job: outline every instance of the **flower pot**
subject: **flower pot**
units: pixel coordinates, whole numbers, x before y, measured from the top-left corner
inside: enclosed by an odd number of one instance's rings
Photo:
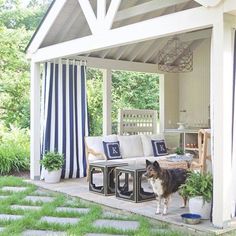
[[[196,196],[198,197],[190,198],[189,201],[189,209],[190,213],[194,214],[198,214],[202,216],[200,217],[203,219],[210,219],[211,209],[211,202],[204,202],[203,198],[200,196]]]
[[[47,170],[45,170],[45,182],[48,183],[58,183],[60,181],[61,175],[61,171],[63,170],[59,169],[61,170],[50,171],[50,172]]]

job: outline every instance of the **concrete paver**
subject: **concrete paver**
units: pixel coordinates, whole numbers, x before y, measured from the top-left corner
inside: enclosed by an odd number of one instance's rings
[[[19,205],[11,205],[10,208],[16,210],[20,209],[21,210],[41,210],[41,207],[39,206],[33,206]]]
[[[5,191],[18,192],[22,192],[28,189],[26,188],[28,187],[18,187],[6,186],[4,187],[0,190]]]
[[[41,221],[44,222],[51,223],[66,224],[77,224],[80,220],[79,218],[75,218],[61,217],[57,217],[45,216],[41,218]]]
[[[81,213],[85,214],[89,212],[91,210],[88,208],[78,208],[64,207],[57,207],[56,210],[56,212],[72,212]]]
[[[64,232],[57,231],[53,231],[37,230],[27,230],[23,232],[22,235],[23,236],[65,236],[68,235]]]
[[[36,203],[34,202],[41,202],[46,203],[54,201],[54,198],[53,197],[43,196],[28,196],[23,199],[29,201]]]
[[[22,215],[18,215],[4,214],[0,214],[0,220],[18,220],[22,218],[24,216]]]
[[[116,220],[111,220],[99,219],[100,220],[96,220],[93,224],[93,226],[97,227],[108,228],[114,228],[120,230],[137,230],[139,226],[139,222],[135,221]]]

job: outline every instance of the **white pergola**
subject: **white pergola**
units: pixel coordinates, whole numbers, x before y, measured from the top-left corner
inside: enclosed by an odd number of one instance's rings
[[[111,133],[111,69],[159,73],[156,60],[158,51],[165,43],[168,37],[178,34],[186,41],[191,41],[190,45],[194,47],[198,40],[211,36],[211,82],[210,86],[211,98],[212,155],[214,164],[213,173],[214,178],[213,219],[214,226],[221,228],[227,227],[231,219],[232,185],[232,159],[236,157],[232,154],[233,146],[232,141],[233,71],[233,32],[236,25],[236,0],[230,0],[153,0],[149,1],[139,0],[99,0],[95,1],[83,0],[55,0],[38,30],[32,39],[27,49],[27,56],[31,61],[31,179],[39,178],[40,172],[40,128],[38,121],[40,114],[40,63],[59,58],[78,58],[87,59],[87,66],[102,68],[104,73],[104,82],[103,109],[104,122],[103,129],[105,134]]]

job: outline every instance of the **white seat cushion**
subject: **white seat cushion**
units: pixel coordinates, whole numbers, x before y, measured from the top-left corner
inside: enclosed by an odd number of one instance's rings
[[[118,136],[118,140],[120,143],[120,147],[122,158],[129,158],[138,157],[142,157],[144,156],[143,151],[143,146],[142,144],[140,135],[132,135],[128,136]]]
[[[104,152],[103,141],[110,142],[114,142],[118,141],[117,136],[118,135],[110,135],[106,136],[89,136],[85,137],[85,139],[87,147],[95,151],[95,152],[102,153],[105,155]],[[99,157],[92,155],[91,152],[88,156],[88,160],[90,161],[101,160],[105,159],[101,156]]]
[[[151,140],[162,140],[164,139],[164,135],[162,134],[156,134],[152,135],[141,135],[141,137],[143,148],[144,156],[146,157],[153,156],[153,149],[152,145]]]

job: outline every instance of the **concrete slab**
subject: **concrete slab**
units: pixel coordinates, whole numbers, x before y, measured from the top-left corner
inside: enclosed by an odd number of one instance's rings
[[[84,214],[88,213],[90,210],[89,208],[79,208],[63,207],[57,207],[56,210],[56,212],[73,212],[81,214],[81,213]]]
[[[10,196],[0,196],[0,200],[3,199],[1,200],[8,198]]]
[[[41,207],[39,206],[33,206],[19,205],[11,205],[10,208],[16,210],[20,209],[21,210],[37,210],[35,211],[40,210],[41,210]]]
[[[22,192],[27,190],[27,187],[18,187],[6,186],[4,187],[0,190],[5,191],[18,192]]]
[[[120,235],[106,234],[99,234],[93,233],[89,233],[84,236],[129,236],[127,235]]]
[[[114,228],[120,230],[137,230],[139,226],[139,222],[135,221],[116,220],[111,220],[99,219],[101,220],[96,220],[93,224],[93,226],[97,227],[106,228]]]
[[[27,230],[23,232],[22,235],[23,236],[65,236],[68,235],[64,232],[57,231],[53,231],[37,230]]]
[[[23,217],[25,216],[21,215],[16,215],[4,214],[0,214],[0,220],[18,220],[22,218]]]
[[[114,218],[121,218],[125,219],[129,217],[128,216],[113,212],[109,211],[103,211],[103,217],[111,218],[109,217]]]
[[[0,227],[0,232],[4,230],[4,227]]]
[[[51,194],[49,191],[45,190],[43,190],[39,189],[35,191],[34,194],[40,196],[50,196]]]
[[[34,202],[41,202],[46,203],[54,201],[54,198],[53,197],[43,196],[28,196],[23,199],[29,201],[36,203]]]
[[[79,218],[75,218],[61,217],[57,217],[45,216],[41,218],[41,221],[44,222],[51,223],[66,224],[77,224],[80,220]]]

